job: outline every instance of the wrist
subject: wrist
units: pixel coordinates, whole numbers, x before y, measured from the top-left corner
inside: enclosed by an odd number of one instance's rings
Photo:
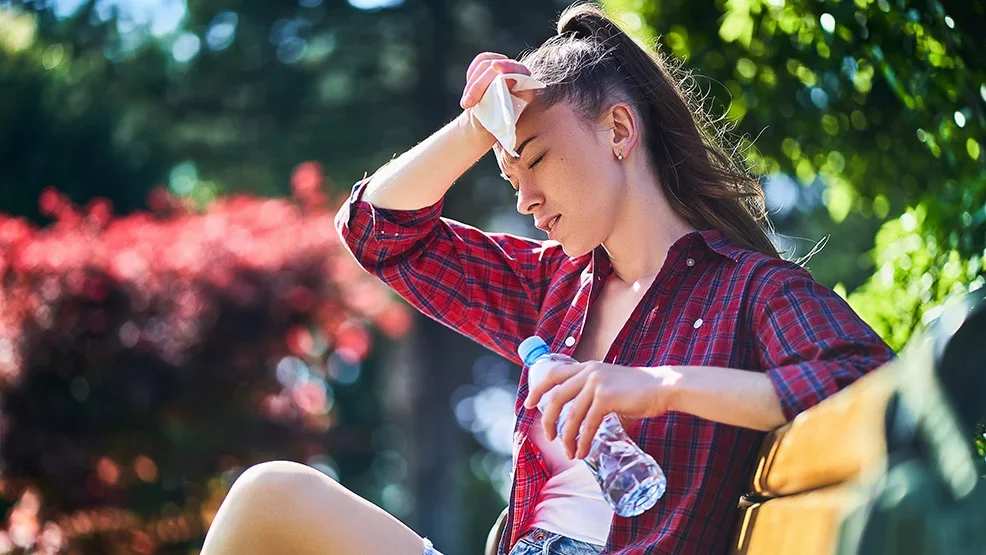
[[[463,110],[457,119],[460,130],[468,142],[475,144],[480,145],[484,148],[484,152],[493,146],[496,141],[492,134],[483,126],[475,116],[472,108]]]
[[[682,395],[686,395],[687,385],[679,368],[672,366],[660,366],[647,369],[654,377],[654,391],[652,395],[655,405],[655,412],[659,414],[670,411],[680,411]]]

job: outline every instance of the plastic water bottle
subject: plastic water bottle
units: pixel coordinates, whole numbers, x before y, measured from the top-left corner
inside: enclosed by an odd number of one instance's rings
[[[639,515],[653,506],[664,495],[666,488],[666,477],[657,462],[629,438],[616,414],[611,413],[605,416],[593,440],[588,454],[583,460],[588,465],[600,486],[604,497],[618,516],[627,517]],[[535,335],[523,341],[517,351],[528,368],[528,381],[531,388],[540,382],[551,367],[558,364],[578,362],[568,356],[551,352],[544,340]],[[560,435],[571,408],[572,401],[564,405],[557,423],[558,434]],[[543,395],[537,406],[543,412],[547,401]]]

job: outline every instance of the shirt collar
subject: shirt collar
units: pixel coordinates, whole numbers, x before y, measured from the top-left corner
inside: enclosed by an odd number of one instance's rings
[[[668,258],[674,253],[682,253],[694,252],[694,249],[706,249],[735,262],[739,260],[742,253],[747,250],[740,246],[719,230],[714,229],[710,230],[694,231],[679,238],[671,247]],[[587,269],[589,274],[595,275],[597,279],[604,279],[613,273],[613,268],[605,250],[601,245],[592,250],[590,265]]]
[[[719,230],[714,229],[694,232],[688,235],[698,234],[710,250],[735,262],[739,261],[741,255],[748,250],[738,244]]]

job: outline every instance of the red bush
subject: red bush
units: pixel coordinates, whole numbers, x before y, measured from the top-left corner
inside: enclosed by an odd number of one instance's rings
[[[340,434],[332,408],[333,381],[369,354],[371,343],[370,325],[395,338],[407,330],[411,315],[383,286],[361,270],[342,247],[333,225],[334,207],[323,191],[321,167],[306,162],[293,175],[293,199],[267,199],[240,195],[217,200],[201,213],[159,189],[148,198],[151,211],[113,218],[110,202],[97,199],[81,210],[53,189],[40,196],[41,209],[55,221],[42,229],[21,219],[0,216],[0,454],[4,496],[13,503],[0,543],[22,549],[85,551],[110,547],[140,553],[200,538],[228,485],[214,477],[222,472],[273,457],[319,462],[364,447],[349,434]]]

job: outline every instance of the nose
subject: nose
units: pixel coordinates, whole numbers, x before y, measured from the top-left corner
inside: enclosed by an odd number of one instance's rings
[[[518,189],[517,200],[517,211],[522,214],[527,215],[532,215],[538,207],[542,205],[544,201],[543,196],[538,192],[534,191],[531,187],[520,185]]]

